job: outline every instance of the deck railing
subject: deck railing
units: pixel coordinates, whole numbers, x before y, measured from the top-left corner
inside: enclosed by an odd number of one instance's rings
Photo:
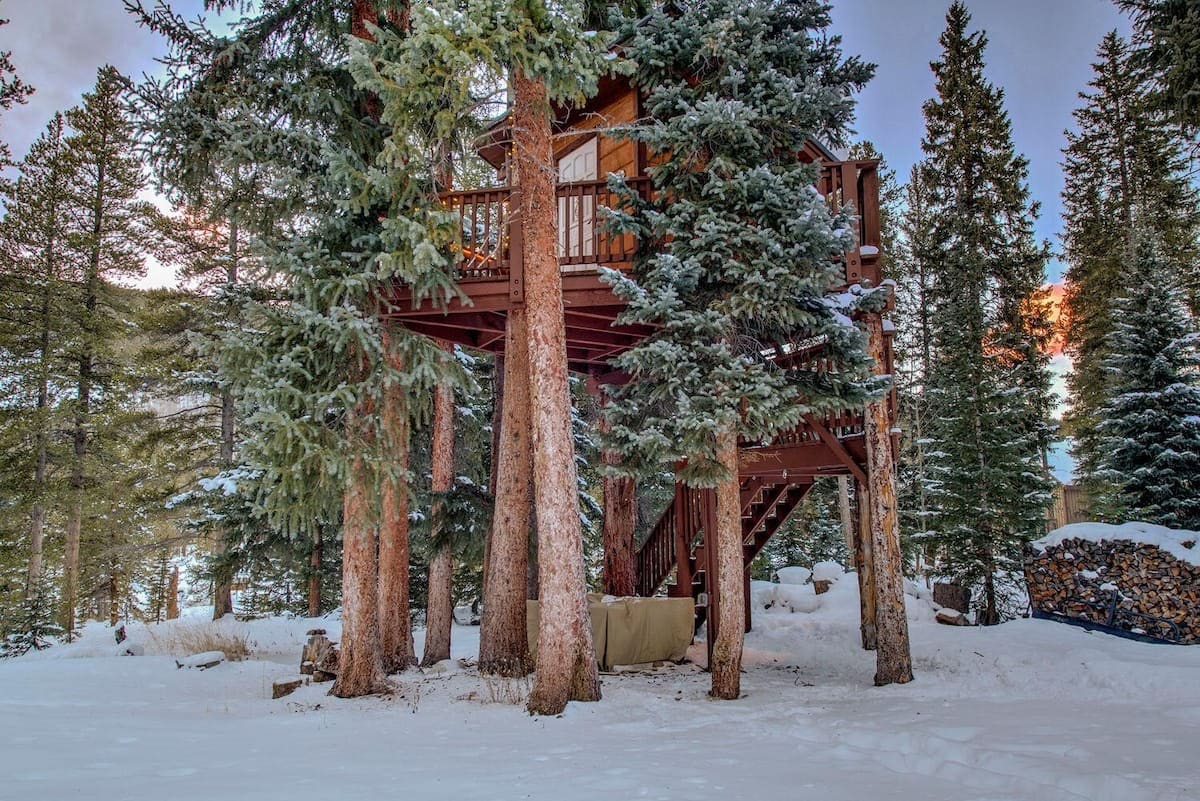
[[[504,186],[442,194],[445,206],[458,211],[461,219],[460,255],[457,279],[463,281],[508,279],[520,285],[520,259],[513,258],[521,243],[516,209],[519,187]],[[627,270],[631,265],[637,244],[631,235],[614,236],[605,230],[602,209],[618,206],[618,199],[604,180],[558,184],[558,258],[563,271],[590,271],[602,266]],[[867,278],[878,281],[877,269],[873,267],[879,243],[878,175],[876,161],[847,161],[823,166],[817,188],[836,208],[851,202],[859,212],[858,219],[860,248],[846,255],[846,279],[849,284]],[[652,189],[649,178],[629,178],[629,183],[645,198]]]

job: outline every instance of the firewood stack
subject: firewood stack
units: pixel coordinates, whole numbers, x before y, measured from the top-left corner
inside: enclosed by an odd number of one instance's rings
[[[1060,544],[1027,545],[1024,564],[1031,604],[1036,611],[1086,620],[1098,624],[1107,624],[1141,635],[1187,643],[1200,643],[1200,566],[1181,560],[1157,546],[1126,540],[1106,540],[1064,539]],[[1168,624],[1150,618],[1161,618],[1178,626],[1178,633]]]

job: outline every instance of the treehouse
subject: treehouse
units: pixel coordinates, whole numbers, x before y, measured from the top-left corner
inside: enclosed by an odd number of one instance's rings
[[[645,148],[612,138],[607,132],[642,117],[639,94],[623,79],[604,80],[597,95],[583,107],[559,109],[554,126],[557,170],[557,249],[561,273],[568,362],[572,370],[590,377],[594,388],[628,379],[609,366],[612,359],[647,335],[650,329],[615,324],[622,305],[597,273],[600,267],[629,271],[636,247],[632,237],[609,235],[601,224],[600,209],[617,204],[606,183],[609,174],[623,174],[640,193],[652,191]],[[465,298],[453,300],[446,308],[426,303],[415,308],[403,289],[395,298],[393,317],[414,332],[497,354],[504,352],[506,312],[524,303],[522,233],[514,214],[520,187],[507,185],[509,141],[506,119],[492,126],[478,144],[479,155],[496,169],[500,185],[443,194],[444,204],[461,215],[462,242],[456,278]],[[810,419],[768,444],[746,443],[741,447],[740,472],[746,593],[749,589],[748,566],[811,489],[816,476],[852,475],[861,488],[869,485],[862,407]],[[713,579],[715,562],[704,536],[715,524],[715,502],[712,490],[690,489],[679,483],[674,498],[636,554],[636,586],[638,595],[654,595],[665,585],[669,595],[694,597],[700,619],[718,603]],[[877,161],[843,161],[815,141],[807,143],[802,158],[820,164],[819,190],[834,206],[852,202],[858,212],[858,247],[844,256],[841,284],[879,283],[879,217]],[[792,368],[823,369],[820,345],[805,352],[776,353],[780,363]],[[882,373],[892,371],[891,334],[884,334]],[[889,431],[894,417],[894,398],[889,401]]]

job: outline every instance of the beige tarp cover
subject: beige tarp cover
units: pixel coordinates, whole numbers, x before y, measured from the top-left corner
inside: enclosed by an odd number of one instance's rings
[[[694,604],[691,598],[620,598],[603,601],[600,595],[590,594],[588,598],[593,635],[597,656],[601,668],[608,669],[615,665],[627,665],[666,660],[677,661],[683,657],[692,641],[694,628]],[[538,623],[538,602],[527,601],[527,632],[531,652],[535,652]]]

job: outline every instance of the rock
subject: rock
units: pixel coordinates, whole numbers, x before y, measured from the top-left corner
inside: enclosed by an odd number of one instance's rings
[[[828,592],[832,585],[832,581],[825,579],[814,579],[812,583],[816,594],[819,595]]]
[[[807,568],[794,566],[780,568],[777,572],[778,578],[780,585],[802,585],[807,583],[812,575],[812,571]]]
[[[211,651],[195,654],[188,657],[181,661],[176,659],[177,668],[185,668],[203,670],[214,667],[224,661],[226,657],[224,653],[220,651]]]
[[[327,630],[319,628],[314,628],[316,629],[311,629],[306,632],[306,636],[312,637],[315,636],[323,636],[327,634]]]
[[[939,623],[946,625],[964,626],[969,625],[965,615],[961,612],[957,610],[949,608],[942,608],[937,611],[935,619]]]
[[[297,679],[288,681],[277,681],[272,684],[272,699],[278,699],[291,694],[304,684],[304,679]]]
[[[130,643],[123,648],[121,652],[122,655],[131,656],[143,656],[145,652],[142,645],[134,643]]]
[[[970,607],[971,593],[970,589],[959,585],[946,582],[935,582],[933,588],[933,603],[939,607],[945,607],[965,613],[969,611]]]
[[[116,642],[119,646],[127,637],[125,625],[122,625],[116,629],[114,634]]]

